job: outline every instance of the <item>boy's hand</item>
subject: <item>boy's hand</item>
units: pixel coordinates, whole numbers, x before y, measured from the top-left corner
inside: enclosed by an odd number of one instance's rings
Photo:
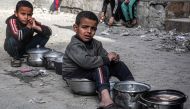
[[[32,19],[29,19],[27,25],[26,26],[31,29],[32,29],[33,22]]]
[[[115,62],[119,61],[120,58],[118,54],[114,52],[110,52],[109,54],[108,52],[108,57],[110,61],[114,61]]]
[[[39,30],[37,31],[42,31],[41,27],[38,25],[40,25],[42,24],[38,22],[34,19],[36,18],[33,18],[28,21],[31,22],[32,22],[32,29]]]

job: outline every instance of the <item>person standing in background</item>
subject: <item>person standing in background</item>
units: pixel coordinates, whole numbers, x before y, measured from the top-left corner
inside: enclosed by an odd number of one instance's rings
[[[111,8],[111,17],[109,18],[108,25],[111,26],[113,25],[114,21],[116,21],[123,20],[125,23],[125,18],[123,14],[121,8],[121,4],[125,1],[123,0],[104,0],[103,3],[102,12],[100,14],[100,19],[99,17],[100,21],[104,21],[106,19],[107,9],[108,4],[110,4]]]
[[[123,14],[125,17],[125,19],[127,23],[133,25],[131,26],[135,26],[137,23],[137,4],[139,0],[126,0],[122,3],[121,7]]]

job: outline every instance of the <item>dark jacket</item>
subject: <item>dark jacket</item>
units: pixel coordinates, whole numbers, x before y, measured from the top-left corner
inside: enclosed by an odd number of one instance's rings
[[[103,47],[101,42],[95,39],[93,39],[89,42],[86,43],[86,42],[81,41],[77,35],[73,36],[70,42],[66,48],[65,53],[63,60],[63,72],[75,72],[84,71],[92,69],[97,68],[103,65],[109,64],[110,62],[107,56],[108,53],[107,52]]]
[[[42,28],[42,32],[31,29],[27,27],[26,26],[26,25],[21,23],[17,18],[15,15],[10,16],[9,18],[7,18],[6,22],[7,26],[6,31],[6,38],[13,37],[17,40],[17,41],[26,43],[30,42],[31,38],[32,39],[34,32],[39,33],[37,34],[42,34],[42,36],[50,36],[51,34],[52,33],[50,28],[44,25],[38,25]]]

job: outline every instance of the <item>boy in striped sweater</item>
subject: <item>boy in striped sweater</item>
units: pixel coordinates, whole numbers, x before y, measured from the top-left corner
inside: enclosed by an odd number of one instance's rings
[[[40,45],[40,47],[44,47],[47,42],[48,41],[51,34],[52,33],[50,28],[44,25],[43,25],[37,21],[32,17],[33,11],[33,7],[31,3],[27,1],[23,0],[22,0],[17,3],[16,8],[14,15],[11,16],[7,18],[6,23],[7,24],[6,31],[6,38],[4,44],[4,48],[11,57],[13,57],[13,59],[11,61],[11,66],[15,67],[19,67],[21,66],[21,62],[20,57],[21,59],[26,52],[26,51],[32,48],[34,48],[38,45]],[[36,33],[35,35],[33,34]]]

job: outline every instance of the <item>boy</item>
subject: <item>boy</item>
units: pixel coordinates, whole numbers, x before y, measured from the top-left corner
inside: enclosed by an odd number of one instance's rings
[[[21,62],[20,57],[21,59],[26,52],[26,51],[32,48],[34,48],[38,45],[40,45],[40,47],[44,47],[47,42],[48,41],[51,34],[51,29],[48,27],[44,25],[43,25],[37,21],[32,17],[33,11],[33,7],[31,3],[27,1],[22,0],[17,3],[14,15],[10,16],[6,21],[7,26],[6,29],[6,38],[4,44],[4,48],[11,57],[13,57],[13,59],[11,61],[11,66],[14,67],[19,67],[21,66]],[[36,33],[36,35],[33,34]]]
[[[93,38],[95,34],[97,27],[98,23],[98,19],[96,15],[93,13],[89,11],[81,11],[77,16],[73,28],[76,33],[72,38],[70,42],[66,48],[63,60],[63,79],[76,78],[86,78],[90,80],[95,81],[97,90],[100,95],[100,106],[104,109],[104,108],[115,109],[115,106],[110,96],[109,91],[109,80],[110,76],[114,76],[118,77],[119,80],[134,80],[134,79],[131,73],[127,67],[123,62],[119,61],[119,56],[117,53],[113,52],[108,53],[103,47],[101,42]]]

